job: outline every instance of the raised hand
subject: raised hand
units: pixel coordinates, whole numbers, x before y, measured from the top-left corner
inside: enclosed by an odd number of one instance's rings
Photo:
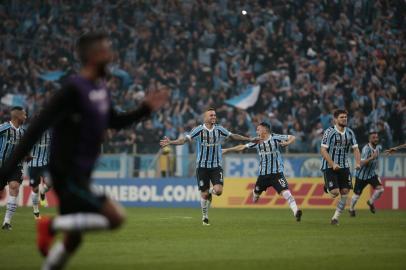
[[[386,150],[383,152],[387,155],[388,155],[392,154],[396,152],[396,150],[397,149],[391,148]]]
[[[170,145],[170,140],[169,138],[165,136],[161,141],[160,139],[160,146],[162,147],[166,147],[164,146]]]
[[[332,167],[333,170],[336,171],[340,169],[341,168],[338,164],[334,163]]]

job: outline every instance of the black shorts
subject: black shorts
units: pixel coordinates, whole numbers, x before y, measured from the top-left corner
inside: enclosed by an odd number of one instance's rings
[[[62,186],[58,182],[60,181],[54,181],[54,189],[58,198],[59,202],[59,211],[61,215],[76,213],[100,213],[103,206],[106,200],[106,196],[103,194],[98,194],[91,190],[90,185],[86,184],[82,185],[77,183],[81,183],[82,182],[66,181]]]
[[[335,172],[332,168],[328,168],[323,172],[324,176],[324,180],[326,188],[330,191],[334,189],[352,189],[352,179],[351,174],[349,168],[341,168],[336,171]]]
[[[8,178],[7,178],[5,182],[9,183],[13,181],[17,181],[20,185],[22,183],[23,179],[23,175],[22,170],[23,172],[23,167],[21,166],[17,166],[15,170],[14,169]]]
[[[217,167],[215,168],[197,168],[196,171],[196,177],[200,192],[201,191],[207,191],[210,187],[210,182],[213,186],[216,185],[224,185],[223,175],[223,171],[221,167]]]
[[[259,194],[266,190],[267,188],[272,186],[278,193],[279,194],[284,190],[288,190],[288,183],[283,173],[276,173],[272,174],[262,175],[258,176],[255,187],[255,193]]]
[[[30,186],[33,187],[37,187],[41,182],[41,177],[45,177],[47,170],[47,166],[43,166],[39,167],[29,167],[28,170],[30,178]]]
[[[358,195],[360,195],[365,187],[369,184],[375,189],[377,186],[382,185],[382,184],[378,176],[374,176],[374,177],[364,180],[357,178],[356,179],[354,189],[354,193]]]

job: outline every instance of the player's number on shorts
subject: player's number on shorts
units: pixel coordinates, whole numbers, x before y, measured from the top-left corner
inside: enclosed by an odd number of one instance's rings
[[[220,172],[220,181],[223,182],[223,172]]]
[[[286,187],[287,184],[285,179],[281,178],[278,180],[279,182],[282,187]]]

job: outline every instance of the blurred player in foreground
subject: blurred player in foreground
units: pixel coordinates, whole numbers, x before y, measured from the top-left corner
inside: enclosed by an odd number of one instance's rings
[[[371,132],[369,135],[369,143],[364,146],[362,150],[361,159],[361,167],[356,173],[356,179],[354,189],[354,194],[351,200],[351,205],[349,211],[351,217],[356,217],[355,206],[364,188],[369,184],[374,188],[374,192],[371,197],[367,202],[371,212],[375,213],[375,209],[374,202],[381,196],[384,191],[382,184],[377,173],[378,165],[378,161],[382,146],[378,145],[379,141],[379,137],[377,132]]]
[[[253,201],[254,203],[258,201],[262,192],[266,191],[268,187],[272,187],[277,191],[279,195],[286,199],[297,221],[301,221],[302,214],[302,210],[298,209],[296,202],[289,189],[287,180],[284,175],[284,166],[281,152],[280,151],[280,147],[284,147],[291,144],[295,141],[295,137],[291,135],[280,135],[271,133],[270,125],[266,123],[262,123],[257,126],[257,134],[260,140],[257,142],[253,142],[243,145],[239,145],[231,148],[223,149],[223,154],[235,151],[242,151],[248,148],[255,148],[259,156],[259,164],[258,177],[254,188],[252,192],[253,196]]]
[[[352,189],[352,179],[350,171],[349,158],[349,149],[352,148],[355,156],[355,167],[357,171],[360,167],[360,153],[355,135],[351,129],[347,127],[347,111],[338,109],[333,113],[335,125],[326,129],[323,136],[320,150],[322,157],[322,166],[321,170],[323,171],[325,184],[325,190],[329,192],[332,197],[335,198],[341,195],[341,197],[336,208],[336,210],[331,220],[331,225],[338,225],[338,219],[342,212],[344,211],[349,191]]]
[[[168,145],[182,145],[193,140],[196,142],[196,147],[197,151],[196,158],[196,175],[197,181],[201,195],[201,199],[202,219],[203,225],[210,225],[208,217],[208,213],[212,199],[212,195],[220,196],[223,191],[223,183],[222,156],[221,143],[224,138],[230,138],[234,140],[245,141],[254,141],[254,139],[232,133],[223,127],[216,124],[216,114],[215,109],[209,108],[204,114],[204,123],[194,128],[186,137],[175,140],[171,140],[167,137],[160,141],[161,147],[165,147]],[[212,184],[212,188],[210,188],[210,183]]]
[[[99,154],[104,135],[107,128],[119,129],[137,122],[150,115],[152,111],[159,109],[167,100],[168,92],[161,90],[147,95],[143,103],[138,109],[125,113],[118,114],[112,107],[109,92],[106,88],[104,78],[107,72],[107,65],[111,62],[113,54],[109,38],[104,33],[87,33],[80,37],[77,43],[77,54],[82,63],[82,68],[79,74],[68,78],[63,86],[43,109],[37,118],[33,120],[25,135],[5,165],[0,171],[0,179],[9,179],[17,165],[39,139],[46,130],[52,127],[52,136],[49,169],[54,189],[59,200],[59,209],[60,215],[54,218],[43,217],[37,222],[38,236],[38,246],[40,251],[46,258],[42,269],[61,269],[80,244],[82,239],[82,233],[89,231],[116,229],[125,221],[124,213],[121,207],[110,199],[100,194],[96,194],[91,191],[91,174]],[[52,242],[57,232],[65,232],[63,241],[57,243],[49,250]]]
[[[48,168],[47,170],[49,159],[49,150],[51,142],[51,135],[50,131],[45,131],[42,135],[40,139],[34,146],[31,153],[32,160],[28,164],[28,168],[30,179],[30,185],[32,189],[31,196],[32,203],[33,207],[33,213],[35,218],[38,219],[40,218],[39,204],[41,200],[41,206],[47,206],[46,202],[45,193],[49,191],[50,183],[45,181]],[[43,188],[40,188],[41,181],[43,184]]]
[[[13,107],[10,112],[11,116],[11,120],[8,122],[0,125],[0,169],[4,166],[5,161],[10,157],[14,149],[21,139],[25,131],[22,125],[23,125],[27,117],[25,110],[21,107]],[[4,187],[8,183],[9,191],[5,215],[2,227],[3,230],[12,230],[11,220],[17,208],[17,199],[19,192],[20,186],[23,180],[22,172],[23,168],[21,162],[17,162],[7,175],[0,175],[0,183],[2,182]]]

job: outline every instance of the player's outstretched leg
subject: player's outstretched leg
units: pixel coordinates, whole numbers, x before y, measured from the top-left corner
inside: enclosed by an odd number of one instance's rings
[[[43,265],[43,269],[52,269],[51,265],[63,265],[79,244],[80,240],[73,249],[65,242],[63,247],[59,242],[48,252],[55,235],[58,232],[66,232],[68,239],[70,239],[84,232],[111,229],[115,229],[121,226],[125,219],[124,212],[118,204],[109,199],[106,199],[99,213],[75,213],[58,216],[53,219],[45,217],[39,220],[37,224],[38,235],[37,242],[40,253],[47,257]],[[68,241],[70,244],[72,241]]]
[[[354,193],[351,199],[351,202],[349,211],[350,217],[355,217],[356,215],[355,206],[361,195],[364,189],[368,184],[368,181],[360,179],[357,177],[356,177],[354,189]]]
[[[39,204],[39,188],[41,180],[40,168],[36,167],[29,167],[29,171],[30,179],[29,183],[31,188],[31,198],[33,209],[33,214],[35,219],[39,219],[40,217]]]
[[[79,233],[65,233],[64,240],[56,243],[52,248],[49,253],[42,267],[42,270],[49,270],[62,269],[65,265],[68,260],[77,249],[80,245],[82,240],[82,235]]]
[[[376,211],[374,203],[376,200],[380,198],[384,191],[384,187],[383,189],[382,185],[377,185],[371,197],[367,202],[367,203],[369,207],[371,212],[373,213],[377,212]]]
[[[252,197],[253,203],[255,203],[259,200],[261,193],[257,193],[255,189],[253,189],[252,192]]]
[[[355,217],[356,215],[355,206],[359,199],[361,194],[358,194],[354,193],[351,199],[351,205],[350,203],[349,213],[351,217]]]
[[[341,195],[340,199],[337,205],[336,210],[331,220],[331,224],[334,225],[338,225],[338,221],[339,217],[344,210],[348,196],[349,189],[341,189],[339,192]],[[333,197],[335,193],[336,194],[337,193],[332,191],[339,191],[335,189],[331,191],[329,192],[331,193]]]
[[[31,197],[33,209],[33,212],[35,219],[39,219],[40,218],[39,205],[39,196],[38,185],[35,189],[33,188],[31,193]]]
[[[287,190],[283,190],[280,195],[282,195],[288,203],[292,211],[294,216],[295,216],[297,221],[300,222],[301,220],[302,214],[302,210],[298,209],[298,207],[294,198],[290,191],[291,190],[285,189]]]
[[[212,197],[212,195],[211,197],[208,190],[206,191],[201,192],[201,202],[202,218],[202,222],[204,226],[208,226],[210,225],[208,217],[208,213]]]
[[[42,187],[39,191],[40,195],[40,202],[41,206],[46,207],[48,207],[48,202],[47,204],[46,196],[45,194],[50,190],[50,186],[48,184],[44,183],[43,189]]]
[[[20,183],[17,181],[10,181],[9,184],[9,194],[6,207],[6,211],[2,227],[3,230],[10,230],[12,229],[11,222],[13,216],[16,211],[17,207],[17,199],[19,191]]]

